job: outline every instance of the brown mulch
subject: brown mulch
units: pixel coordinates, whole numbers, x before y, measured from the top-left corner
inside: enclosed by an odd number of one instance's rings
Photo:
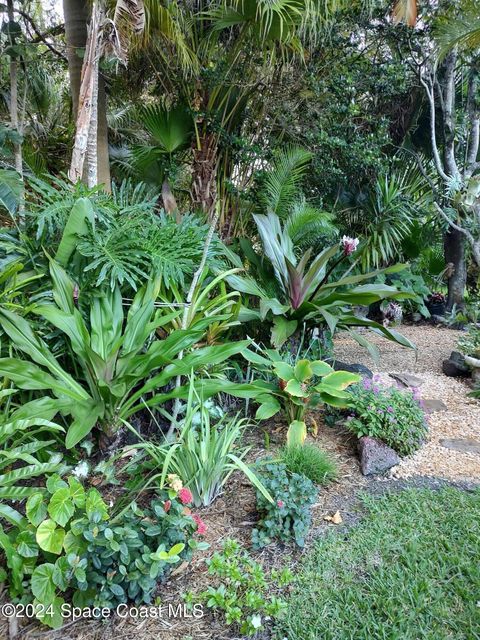
[[[439,448],[439,439],[446,437],[480,437],[480,403],[467,398],[469,387],[465,382],[444,377],[441,371],[441,363],[455,347],[460,332],[437,327],[401,327],[401,332],[418,346],[418,354],[375,336],[371,339],[381,348],[381,359],[376,365],[365,350],[344,334],[336,340],[336,357],[350,363],[361,363],[382,374],[382,380],[393,382],[387,374],[393,372],[409,372],[423,379],[421,390],[424,398],[441,398],[447,405],[448,411],[430,415],[430,439],[423,449],[410,459],[405,459],[395,470],[395,476],[402,478],[418,475],[431,475],[448,478],[480,479],[480,457]],[[318,413],[315,418],[319,428],[317,436],[309,438],[338,461],[339,474],[337,481],[319,490],[318,502],[313,506],[313,525],[304,551],[292,546],[274,545],[254,554],[267,569],[291,564],[292,570],[315,538],[335,526],[324,519],[338,510],[346,523],[355,519],[355,505],[350,498],[369,483],[361,474],[355,453],[356,441],[342,425],[327,427]],[[174,570],[167,583],[160,586],[158,594],[163,604],[182,604],[182,593],[188,590],[199,592],[213,582],[206,570],[205,558],[220,548],[225,538],[235,538],[249,548],[251,532],[256,520],[254,491],[241,473],[234,473],[222,496],[209,507],[198,511],[208,527],[206,539],[211,545],[206,554],[198,554],[189,565],[182,565]],[[232,640],[236,638],[234,631],[206,609],[204,617],[196,619],[187,617],[138,620],[114,617],[103,621],[80,620],[57,631],[46,630],[33,621],[22,628],[17,640],[156,640],[161,637],[170,640]],[[251,446],[250,459],[274,454],[285,439],[285,425],[279,422],[253,428],[247,436]],[[0,640],[8,638],[7,627],[0,617]]]

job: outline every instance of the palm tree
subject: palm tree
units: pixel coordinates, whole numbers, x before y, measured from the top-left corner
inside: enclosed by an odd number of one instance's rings
[[[90,14],[89,0],[63,0],[63,7],[65,26],[65,34],[73,111],[73,120],[77,121],[79,99],[83,61],[80,53],[85,49],[87,38],[87,25]],[[98,101],[97,160],[98,182],[105,185],[106,190],[110,190],[110,173],[108,149],[108,143],[106,109],[106,96],[103,78],[100,74],[98,88]]]
[[[286,68],[302,62],[309,46],[317,42],[326,28],[332,24],[338,12],[351,4],[346,0],[188,0],[171,1],[145,0],[146,28],[140,39],[132,46],[132,57],[140,56],[149,80],[153,77],[161,84],[164,108],[184,103],[193,115],[193,132],[190,139],[191,182],[190,195],[193,208],[204,211],[212,217],[217,199],[221,201],[223,210],[220,224],[223,229],[228,221],[232,192],[246,184],[239,174],[238,154],[242,151],[242,135],[247,120],[257,130],[259,144],[265,125],[262,114],[271,86]],[[246,179],[252,180],[255,157],[248,160],[250,172]]]

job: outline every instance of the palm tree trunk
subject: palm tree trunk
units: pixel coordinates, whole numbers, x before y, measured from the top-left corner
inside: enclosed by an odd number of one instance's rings
[[[191,202],[194,210],[201,210],[208,214],[210,220],[213,219],[217,197],[216,179],[217,175],[218,152],[216,134],[209,132],[205,132],[194,144],[193,150],[192,173]]]
[[[86,46],[87,36],[87,25],[89,18],[89,4],[87,0],[63,0],[63,5],[65,24],[65,34],[67,45],[67,52],[74,121],[77,120],[83,61],[81,57]],[[97,179],[100,184],[104,184],[106,190],[110,192],[110,172],[108,152],[108,143],[106,113],[106,97],[103,77],[100,75],[98,82],[98,92],[97,117],[98,121],[97,136]],[[87,180],[86,173],[82,177]]]

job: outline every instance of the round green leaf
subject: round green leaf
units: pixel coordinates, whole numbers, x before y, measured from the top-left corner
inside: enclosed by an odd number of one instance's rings
[[[293,396],[302,397],[306,397],[309,395],[302,388],[302,384],[298,380],[292,379],[287,384],[285,388],[285,392]]]
[[[36,541],[42,550],[58,555],[62,552],[62,548],[65,535],[65,531],[62,529],[57,527],[56,523],[52,519],[47,519],[40,524],[36,533]]]
[[[85,505],[85,492],[84,488],[80,482],[74,477],[70,476],[68,479],[68,483],[70,488],[70,495],[76,507],[83,508]]]
[[[63,626],[64,622],[65,622],[64,617],[62,614],[62,606],[65,602],[64,598],[59,597],[55,597],[49,605],[42,615],[37,616],[41,621],[44,624],[54,629],[58,629]],[[34,605],[39,603],[35,600]]]
[[[55,491],[50,500],[48,507],[48,513],[60,526],[64,527],[74,514],[75,509],[71,493],[69,488],[60,488]]]
[[[62,480],[58,474],[52,474],[48,479],[46,483],[47,490],[52,494],[59,488],[65,488],[68,486],[66,482]]]
[[[273,363],[274,371],[279,378],[286,381],[290,380],[294,378],[294,370],[292,366],[282,361],[278,361]]]
[[[325,376],[331,373],[333,373],[333,369],[330,365],[325,362],[318,360],[311,362],[311,367],[314,375],[319,376]]]
[[[38,546],[36,542],[34,533],[31,531],[22,531],[17,537],[16,541],[17,543],[17,551],[22,557],[26,558],[30,558],[38,556],[39,552]]]
[[[311,365],[309,361],[305,359],[302,359],[297,362],[295,366],[294,371],[295,378],[301,382],[304,382],[313,376],[313,371]]]
[[[32,574],[31,585],[32,593],[39,602],[47,606],[53,602],[55,597],[55,585],[53,580],[53,576],[55,569],[54,565],[50,563],[46,563],[36,567]]]
[[[26,515],[31,524],[37,527],[47,515],[47,507],[43,499],[43,495],[39,493],[35,493],[28,498],[26,505]]]

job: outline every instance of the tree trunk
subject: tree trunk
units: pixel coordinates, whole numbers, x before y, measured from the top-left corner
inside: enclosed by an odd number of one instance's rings
[[[12,52],[10,59],[9,69],[10,75],[10,113],[11,127],[14,132],[20,134],[18,112],[18,63]],[[22,151],[20,142],[14,142],[14,149],[15,169],[23,178],[23,172]],[[7,0],[8,19],[11,24],[15,21],[13,0]],[[11,36],[10,43],[13,47],[14,43],[14,36]]]
[[[193,149],[192,176],[191,198],[193,208],[197,210],[201,210],[208,214],[211,221],[213,219],[217,197],[216,180],[218,155],[217,150],[217,140],[214,133],[205,133],[200,138],[199,144],[195,141]]]
[[[448,280],[448,287],[447,310],[451,310],[455,304],[458,309],[464,307],[464,299],[467,276],[465,253],[466,240],[465,235],[455,229],[450,228],[445,235],[444,242],[445,259],[449,275]]]
[[[65,34],[67,46],[67,52],[74,121],[76,122],[77,118],[83,59],[87,37],[87,25],[89,18],[89,4],[87,0],[63,0],[63,5],[65,25]],[[105,190],[110,191],[110,176],[106,112],[106,97],[103,77],[99,74],[98,99],[97,162],[98,182],[105,185]]]

